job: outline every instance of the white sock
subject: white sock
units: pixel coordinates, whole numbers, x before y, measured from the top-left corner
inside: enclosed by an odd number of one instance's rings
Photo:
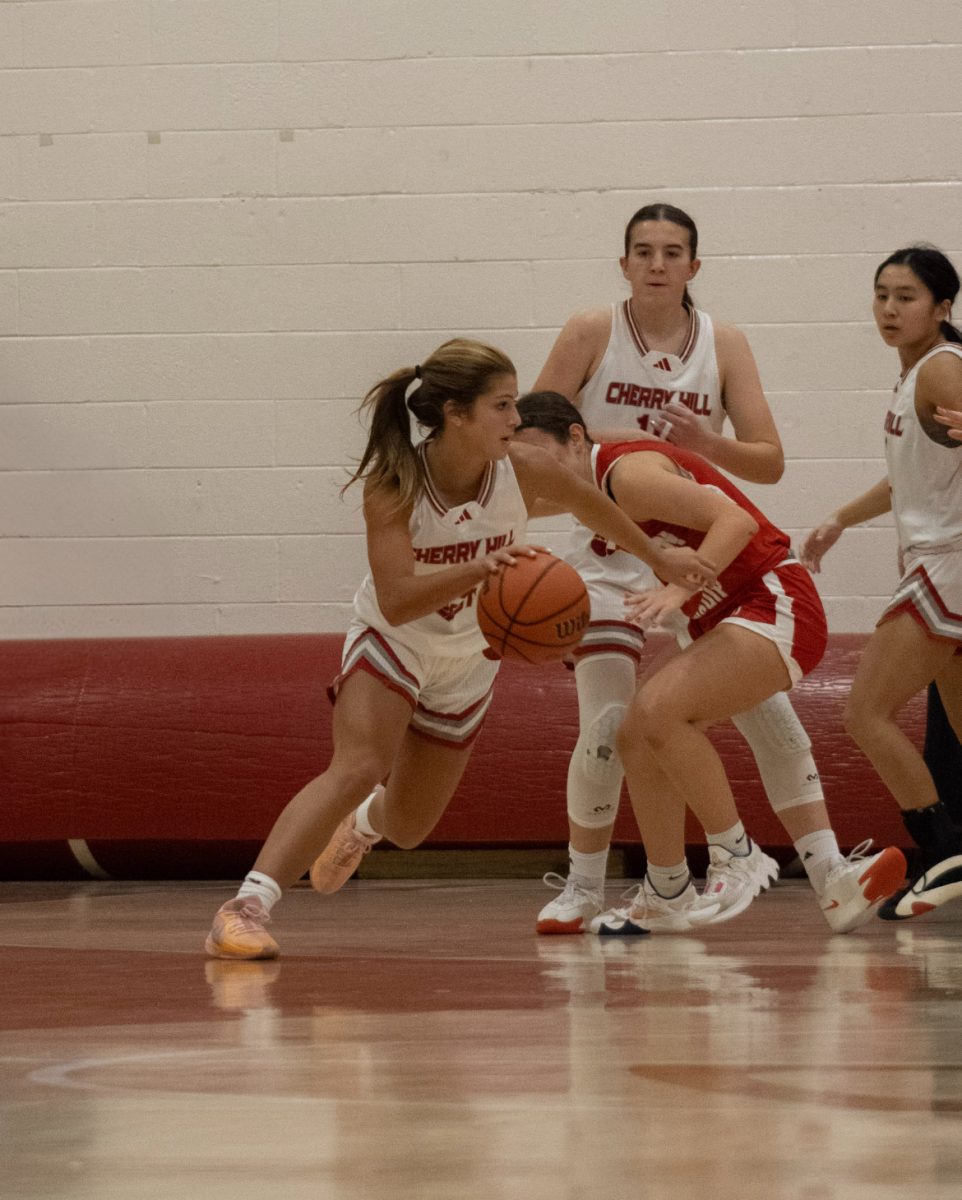
[[[821,894],[830,871],[845,859],[840,852],[835,834],[831,829],[817,831],[803,836],[793,843],[816,894]]]
[[[355,812],[354,822],[356,830],[370,839],[381,840],[383,835],[372,827],[369,818],[369,813],[371,805],[383,788],[378,787],[362,802]]]
[[[661,867],[648,862],[646,873],[648,880],[656,893],[663,898],[672,899],[684,892],[690,881],[690,874],[687,862],[684,858],[680,863],[669,867]]]
[[[247,874],[237,894],[238,897],[255,896],[259,899],[268,913],[282,896],[282,889],[273,879],[265,874],[253,870]]]
[[[735,857],[747,856],[751,851],[751,842],[740,820],[728,830],[718,833],[707,834],[708,845],[716,845],[722,847]]]
[[[570,866],[569,874],[588,885],[597,889],[603,888],[605,881],[608,856],[609,852],[607,848],[598,852],[586,854],[577,851],[569,844],[568,851]]]

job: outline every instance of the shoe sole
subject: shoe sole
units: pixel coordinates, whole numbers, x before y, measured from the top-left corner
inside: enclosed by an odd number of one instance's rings
[[[637,925],[627,919],[616,928],[601,923],[597,929],[591,930],[598,936],[604,937],[623,936],[649,936],[652,931],[648,928]]]
[[[685,933],[694,931],[713,922],[719,906],[715,904],[700,910],[680,913],[676,916],[655,916],[647,920],[644,927],[628,919],[616,928],[602,923],[597,928],[592,921],[589,931],[600,936],[637,936],[653,933]]]
[[[535,928],[538,935],[570,935],[583,934],[586,929],[584,918],[578,917],[570,921],[562,921],[552,918],[538,920]]]
[[[266,949],[253,953],[231,953],[221,949],[209,936],[205,941],[205,952],[209,957],[221,960],[234,961],[248,961],[265,960],[277,958],[279,954],[279,948]]]
[[[886,918],[896,920],[907,919],[927,913],[954,899],[962,897],[962,856],[955,856],[944,861],[938,873],[931,876],[926,875],[926,886],[922,892],[916,892],[910,889],[903,895],[895,906],[892,915]],[[941,885],[937,881],[947,875],[956,876]]]
[[[315,874],[319,869],[319,864],[326,872],[328,868],[318,858],[312,866],[309,873],[309,877],[312,888],[318,893],[328,895],[336,893],[349,881],[356,872],[357,865],[346,874],[342,873],[340,878],[333,879],[329,877],[325,878]]]

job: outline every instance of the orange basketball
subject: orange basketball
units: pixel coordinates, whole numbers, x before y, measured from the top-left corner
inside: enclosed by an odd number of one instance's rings
[[[496,576],[492,576],[479,592],[477,610],[479,625],[490,647],[498,656],[536,663],[559,660],[581,640],[590,620],[590,604],[585,586],[579,574],[566,562],[547,552],[538,552],[535,557],[519,556],[514,566],[507,566]]]

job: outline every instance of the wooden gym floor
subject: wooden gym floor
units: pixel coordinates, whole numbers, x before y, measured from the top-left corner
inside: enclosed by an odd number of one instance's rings
[[[238,964],[205,960],[201,948],[213,910],[235,890],[225,884],[0,884],[1,1195],[12,1200],[247,1200],[250,1196],[296,1200],[725,1200],[958,1200],[962,1189],[962,904],[895,927],[877,921],[853,936],[830,936],[805,883],[780,883],[739,919],[700,934],[641,939],[539,938],[532,932],[535,914],[549,894],[537,880],[366,881],[325,899],[298,888],[279,905],[273,929],[284,951],[278,962]]]

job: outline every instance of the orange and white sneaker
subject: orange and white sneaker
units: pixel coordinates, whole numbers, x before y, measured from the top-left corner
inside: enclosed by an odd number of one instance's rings
[[[242,960],[271,959],[279,955],[279,946],[263,927],[271,918],[260,900],[254,896],[235,897],[222,905],[215,916],[212,928],[205,942],[205,950],[212,958]]]
[[[310,870],[310,881],[313,888],[322,894],[331,894],[339,890],[355,872],[363,858],[380,839],[363,834],[355,828],[355,813],[351,812],[338,826],[330,842],[314,862]]]
[[[872,840],[868,839],[858,845],[845,860],[830,871],[819,899],[820,906],[827,921],[833,932],[840,933],[850,932],[870,919],[879,909],[885,900],[903,886],[906,870],[906,859],[901,850],[895,847],[889,847],[870,855]]]

